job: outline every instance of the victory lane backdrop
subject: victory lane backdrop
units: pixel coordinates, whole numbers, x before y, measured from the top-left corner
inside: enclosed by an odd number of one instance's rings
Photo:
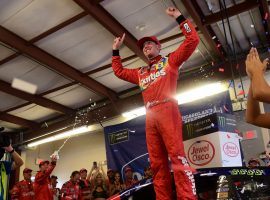
[[[143,175],[143,171],[144,167],[149,166],[149,158],[147,150],[146,142],[145,129],[145,116],[142,116],[129,121],[118,125],[110,126],[104,128],[105,136],[106,149],[107,163],[109,169],[117,170],[123,174],[124,169],[128,166],[131,167],[137,176],[138,180]]]
[[[124,168],[127,166],[131,167],[135,173],[134,174],[139,180],[143,174],[144,167],[149,166],[149,158],[146,144],[145,125],[145,116],[141,116],[131,120],[127,122],[116,125],[110,126],[104,128],[106,149],[106,153],[108,168],[120,171],[123,177]],[[224,113],[233,114],[232,106],[230,98],[228,91],[222,93],[208,97],[202,100],[198,100],[193,102],[184,104],[179,106],[179,108],[182,114],[183,123],[190,122],[212,114],[213,113]]]

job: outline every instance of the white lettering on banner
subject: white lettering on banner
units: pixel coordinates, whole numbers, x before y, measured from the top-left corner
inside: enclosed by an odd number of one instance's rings
[[[194,143],[189,147],[188,154],[189,161],[193,164],[198,166],[202,166],[206,165],[211,162],[215,155],[215,150],[214,145],[210,142],[205,140],[201,140]]]
[[[220,107],[217,108],[215,105],[213,108],[206,109],[199,112],[195,112],[187,115],[183,115],[182,117],[182,121],[185,123],[191,122],[204,117],[209,115],[213,113],[223,113],[222,108]]]
[[[223,146],[223,150],[225,154],[231,157],[237,157],[239,154],[239,149],[236,144],[235,144],[231,142],[227,142],[229,143],[225,143]]]

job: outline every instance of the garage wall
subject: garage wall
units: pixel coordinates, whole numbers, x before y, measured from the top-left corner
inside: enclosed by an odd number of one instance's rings
[[[76,170],[80,170],[81,168],[85,168],[89,170],[92,166],[93,161],[105,161],[106,159],[105,143],[104,136],[103,132],[99,131],[99,132],[85,134],[80,136],[71,138],[65,145],[60,153],[60,158],[58,163],[52,174],[57,175],[59,179],[58,180],[59,184],[58,187],[62,186],[63,183],[68,180],[70,175],[72,171]],[[40,145],[40,146],[33,150],[25,150],[26,155],[25,166],[30,168],[34,170],[33,175],[35,174],[38,169],[38,165],[35,164],[35,159],[37,158],[46,159],[50,159],[49,156],[62,145],[64,140],[58,141]],[[104,166],[104,170],[106,170],[107,166]]]

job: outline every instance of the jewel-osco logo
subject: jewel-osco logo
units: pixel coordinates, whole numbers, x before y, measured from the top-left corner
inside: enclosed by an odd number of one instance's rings
[[[223,145],[223,150],[225,154],[231,157],[235,157],[239,155],[239,149],[236,144],[235,144],[231,142],[228,142]]]
[[[191,163],[198,166],[202,166],[206,165],[211,162],[215,155],[215,150],[214,145],[210,142],[206,140],[200,140],[202,141],[197,141],[190,146],[188,150],[188,158]]]

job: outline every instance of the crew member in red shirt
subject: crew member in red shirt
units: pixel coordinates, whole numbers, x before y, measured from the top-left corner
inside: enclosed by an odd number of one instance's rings
[[[80,200],[82,199],[80,187],[79,185],[80,175],[79,171],[73,171],[70,177],[70,180],[63,184],[62,188],[61,189],[61,200]]]
[[[35,200],[53,200],[53,196],[51,188],[50,177],[50,175],[55,167],[57,159],[56,156],[52,156],[51,160],[51,164],[49,161],[42,161],[39,165],[40,172],[39,170],[35,177],[34,189],[35,193]]]
[[[11,191],[11,200],[33,200],[35,199],[34,195],[33,182],[31,181],[32,171],[31,169],[27,168],[26,167],[23,171],[24,180],[21,181],[15,184]]]
[[[174,173],[177,195],[177,199],[193,200],[197,198],[194,177],[187,161],[185,155],[182,137],[182,120],[178,109],[178,105],[175,99],[179,67],[189,58],[196,48],[199,42],[199,37],[193,25],[187,20],[183,16],[178,9],[170,7],[165,11],[169,16],[175,18],[179,25],[186,39],[175,51],[164,57],[160,56],[161,44],[155,36],[145,37],[138,41],[138,45],[149,60],[149,65],[135,69],[124,69],[119,54],[119,49],[124,40],[125,34],[121,37],[115,38],[113,45],[112,67],[115,74],[119,78],[130,82],[139,85],[141,89],[146,109],[146,137],[151,166],[154,176],[154,186],[157,200],[170,200],[172,195],[170,172],[168,164],[168,153],[171,160],[172,166]]]

